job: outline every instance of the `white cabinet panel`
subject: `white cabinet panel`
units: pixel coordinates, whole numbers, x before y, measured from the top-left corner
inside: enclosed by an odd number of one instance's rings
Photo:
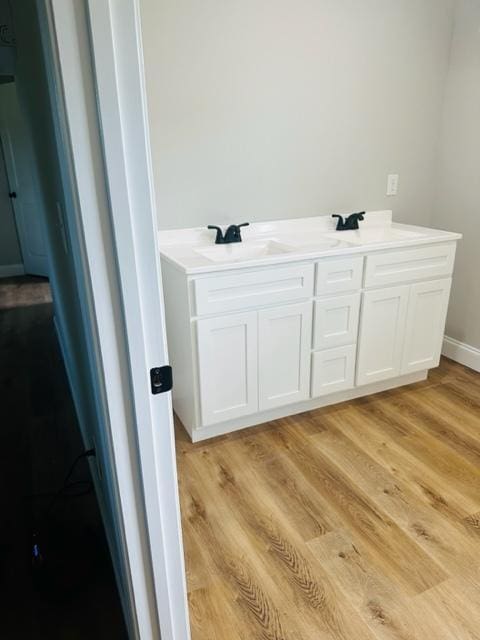
[[[213,314],[236,310],[243,310],[253,306],[258,306],[307,299],[313,295],[314,264],[302,264],[287,267],[283,266],[255,271],[237,273],[226,275],[218,275],[195,279],[192,284],[195,295],[195,305],[197,315]]]
[[[447,310],[451,284],[451,279],[443,279],[441,280],[418,283],[411,286],[409,300],[402,371],[405,374],[438,366],[442,347]]]
[[[365,287],[371,287],[386,286],[394,284],[452,275],[456,248],[456,243],[446,243],[411,249],[407,249],[376,253],[367,256],[365,271]]]
[[[312,302],[291,305],[259,311],[259,403],[260,411],[304,400],[309,397],[310,374],[310,357],[312,322]]]
[[[356,345],[349,345],[312,353],[312,372],[311,395],[313,398],[353,388],[354,384],[355,365]]]
[[[317,263],[316,280],[316,295],[325,295],[336,294],[360,289],[362,285],[363,267],[364,256],[353,256],[345,258],[327,258],[323,259]]]
[[[357,385],[361,385],[376,382],[400,375],[402,363],[402,353],[404,342],[406,318],[410,286],[399,286],[389,288],[365,292],[363,296],[360,326],[357,374]]]
[[[360,293],[353,294],[322,299],[315,301],[314,326],[314,349],[325,349],[355,343],[357,342],[357,337],[360,301]]]
[[[258,411],[257,344],[257,311],[207,319],[197,321],[200,399],[202,424],[207,425],[247,415]]]

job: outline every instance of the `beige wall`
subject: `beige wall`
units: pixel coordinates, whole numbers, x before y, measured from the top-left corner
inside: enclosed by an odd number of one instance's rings
[[[458,248],[454,281],[446,332],[448,336],[480,349],[480,2],[476,0],[459,0],[457,4],[449,70],[445,93],[444,109],[439,151],[439,166],[437,182],[437,196],[431,223],[439,227],[461,232],[465,235]]]
[[[397,220],[427,223],[432,211],[434,160],[441,114],[441,101],[447,67],[453,16],[453,0],[186,0],[141,0],[150,120],[159,224],[161,228],[203,225],[212,222],[255,220],[314,215],[331,211],[393,208]],[[400,173],[400,194],[394,198],[385,197],[387,173]]]

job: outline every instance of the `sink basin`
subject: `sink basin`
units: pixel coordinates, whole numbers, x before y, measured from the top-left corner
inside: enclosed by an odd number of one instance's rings
[[[416,237],[420,237],[424,234],[421,233],[392,228],[371,228],[369,229],[364,229],[344,231],[339,231],[325,235],[325,237],[338,239],[356,245],[392,242],[411,239]]]
[[[330,234],[300,233],[288,235],[290,236],[282,242],[283,246],[290,247],[290,250],[300,250],[304,251],[309,250],[320,251],[324,251],[335,248],[340,248],[346,246],[345,242],[341,242],[345,238]]]
[[[265,257],[278,254],[287,253],[295,248],[273,240],[260,242],[245,242],[222,245],[212,245],[196,248],[195,252],[213,262],[220,263],[243,260]]]

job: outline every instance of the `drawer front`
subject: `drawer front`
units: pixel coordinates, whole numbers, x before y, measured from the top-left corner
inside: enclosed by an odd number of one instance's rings
[[[193,286],[196,315],[213,314],[284,302],[296,301],[310,298],[313,294],[313,263],[295,266],[283,267],[258,271],[202,278],[193,281]]]
[[[366,257],[365,280],[365,287],[375,287],[438,277],[443,276],[449,276],[453,271],[456,243],[447,243],[412,249],[400,250],[370,255]]]
[[[362,286],[363,266],[363,256],[355,256],[353,257],[334,259],[325,259],[317,262],[316,273],[316,295],[326,295],[359,290]]]
[[[312,372],[311,395],[313,398],[353,388],[354,384],[355,367],[356,345],[350,345],[312,353]]]
[[[347,295],[321,299],[315,301],[314,325],[314,349],[326,349],[356,343],[357,337],[360,303],[360,293],[356,293]]]

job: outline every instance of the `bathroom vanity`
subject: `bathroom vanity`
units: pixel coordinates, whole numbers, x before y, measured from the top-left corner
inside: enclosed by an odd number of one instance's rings
[[[214,245],[215,232],[203,228],[159,232],[159,238],[165,299],[169,353],[174,375],[173,407],[194,442],[245,427],[425,379],[429,369],[439,364],[457,242],[460,234],[393,223],[391,212],[368,212],[358,231],[335,231],[335,221],[329,216],[253,224],[242,230],[243,242]]]

